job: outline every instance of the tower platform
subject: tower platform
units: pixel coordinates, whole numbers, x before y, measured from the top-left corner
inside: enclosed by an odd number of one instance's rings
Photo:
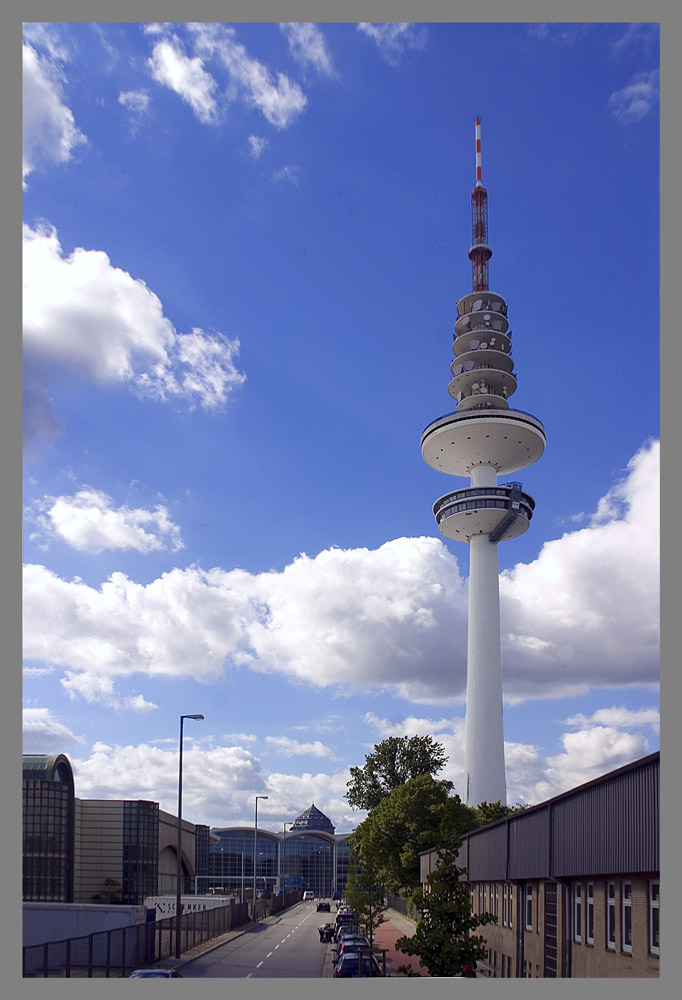
[[[478,465],[494,466],[498,475],[508,475],[528,467],[536,462],[544,452],[546,437],[544,426],[538,419],[520,410],[503,410],[479,410],[447,414],[434,421],[424,430],[421,440],[422,457],[433,469],[452,475],[470,478],[472,468]]]

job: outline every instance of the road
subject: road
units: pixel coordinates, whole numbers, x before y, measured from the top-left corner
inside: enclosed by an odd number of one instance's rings
[[[321,978],[328,947],[320,942],[317,927],[330,915],[316,912],[316,902],[302,902],[283,912],[277,919],[252,925],[240,936],[182,966],[183,978]]]

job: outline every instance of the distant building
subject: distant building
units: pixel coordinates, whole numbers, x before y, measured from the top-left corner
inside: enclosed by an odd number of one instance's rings
[[[349,834],[335,834],[335,829],[328,817],[312,803],[309,808],[299,815],[286,833],[258,830],[256,842],[257,857],[256,882],[258,892],[280,892],[283,886],[311,890],[319,897],[329,897],[336,891],[344,891],[348,875],[349,849],[346,840]],[[209,887],[222,887],[235,891],[249,893],[254,885],[254,828],[246,826],[211,829],[213,841],[209,849]]]
[[[147,896],[175,892],[177,873],[177,817],[160,810],[157,802],[142,800],[79,799],[75,797],[73,773],[67,757],[59,755],[23,755],[23,898],[27,901],[87,903],[111,901],[134,905],[142,903]],[[183,892],[193,892],[196,877],[208,875],[209,826],[195,825],[183,819],[182,850]]]
[[[500,978],[641,978],[659,976],[660,945],[659,776],[661,755],[657,752],[544,802],[463,835],[458,864],[469,870],[465,878],[470,888],[473,912],[495,914],[498,923],[476,929],[488,945],[487,961],[478,966],[478,975]],[[421,880],[424,885],[437,862],[437,850],[421,854]]]

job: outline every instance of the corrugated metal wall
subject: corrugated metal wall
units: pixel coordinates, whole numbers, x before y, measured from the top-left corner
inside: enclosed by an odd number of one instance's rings
[[[469,869],[468,881],[521,880],[539,878],[655,872],[659,871],[659,788],[660,754],[654,755],[603,778],[480,831],[473,831],[464,837],[458,864]]]

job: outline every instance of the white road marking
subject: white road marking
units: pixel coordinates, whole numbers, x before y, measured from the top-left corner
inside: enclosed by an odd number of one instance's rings
[[[277,945],[274,950],[277,950],[280,946],[281,945]]]
[[[256,968],[260,968],[263,964],[263,961],[260,961],[256,967]]]
[[[253,973],[249,973],[245,978],[251,978],[252,974]]]
[[[266,958],[272,957],[270,956],[274,953],[272,951],[266,955]]]

